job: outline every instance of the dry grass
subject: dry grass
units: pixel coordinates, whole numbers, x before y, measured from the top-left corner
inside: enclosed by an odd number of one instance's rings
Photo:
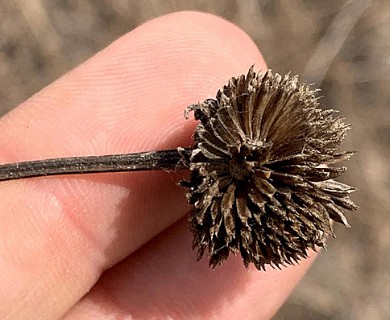
[[[236,0],[187,2],[183,0],[171,1],[156,0],[152,1],[118,0],[114,1],[14,0],[0,3],[0,88],[1,113],[5,112],[98,51],[120,36],[148,19],[170,12],[191,9],[215,13],[235,23],[248,32],[261,49],[271,67],[281,73],[289,71],[303,75],[306,80],[322,83],[325,105],[338,107],[352,124],[354,129],[346,144],[361,151],[350,162],[350,174],[344,178],[361,190],[354,198],[361,208],[359,212],[349,218],[352,229],[336,228],[339,240],[329,240],[330,250],[319,257],[311,270],[274,319],[385,319],[390,313],[390,222],[388,215],[390,204],[390,169],[388,162],[390,155],[389,69],[390,45],[390,4],[385,0],[330,0],[326,1],[280,0],[240,1]]]

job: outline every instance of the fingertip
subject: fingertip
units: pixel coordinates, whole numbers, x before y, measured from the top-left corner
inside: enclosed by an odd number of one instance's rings
[[[164,146],[164,141],[172,142],[169,136],[182,135],[183,126],[188,127],[190,122],[183,122],[183,110],[188,105],[215,96],[216,92],[231,77],[245,73],[252,64],[256,64],[256,69],[265,69],[265,62],[256,46],[246,33],[230,22],[210,14],[186,11],[171,14],[154,19],[142,25],[119,39],[86,62],[40,92],[2,119],[0,125],[3,138],[1,142],[2,157],[12,160],[23,160],[23,154],[30,158],[84,154],[86,149],[90,155],[115,152],[141,151]],[[190,138],[179,141],[189,143]],[[61,136],[61,145],[57,142]]]

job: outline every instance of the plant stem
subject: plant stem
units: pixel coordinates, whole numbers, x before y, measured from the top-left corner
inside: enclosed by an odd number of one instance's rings
[[[178,148],[180,149],[165,150],[125,154],[96,156],[76,157],[59,158],[31,161],[15,163],[0,165],[0,181],[52,175],[79,174],[89,173],[118,172],[148,170],[175,170],[187,168],[185,159],[189,158],[192,149],[188,149]]]

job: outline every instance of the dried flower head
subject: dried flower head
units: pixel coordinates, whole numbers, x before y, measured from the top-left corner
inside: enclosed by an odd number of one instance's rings
[[[149,170],[175,170],[190,167],[191,180],[181,183],[189,188],[187,196],[194,209],[189,219],[191,229],[194,234],[193,246],[198,248],[198,260],[208,248],[211,266],[215,266],[222,263],[232,252],[241,254],[246,268],[252,262],[260,271],[268,264],[274,267],[296,263],[307,254],[308,248],[324,247],[326,238],[333,233],[331,220],[348,225],[342,209],[356,210],[357,206],[350,200],[349,194],[356,189],[333,180],[345,172],[346,167],[334,167],[330,165],[349,159],[353,152],[335,153],[350,127],[344,123],[341,117],[333,118],[334,110],[321,110],[317,101],[316,90],[298,82],[298,77],[274,75],[270,72],[256,74],[251,67],[248,74],[230,80],[217,94],[216,99],[208,99],[201,103],[186,108],[186,118],[190,111],[194,111],[195,118],[200,121],[195,131],[195,145],[191,148],[96,156],[56,158],[5,164],[0,165],[0,181],[54,175]]]
[[[333,180],[346,171],[346,167],[335,167],[329,166],[349,158],[354,152],[335,153],[350,127],[339,117],[333,117],[335,110],[320,110],[316,90],[298,82],[298,77],[282,76],[268,71],[264,74],[254,72],[252,67],[247,74],[230,80],[217,94],[216,99],[208,99],[201,103],[189,106],[185,112],[194,111],[195,119],[200,121],[195,130],[195,144],[190,157],[191,180],[186,185],[190,188],[187,196],[194,209],[189,219],[191,229],[194,235],[193,246],[198,248],[198,260],[208,249],[211,266],[220,265],[231,253],[240,253],[246,268],[252,262],[258,270],[264,269],[267,264],[277,267],[293,264],[306,257],[309,248],[324,247],[326,238],[333,233],[331,220],[349,226],[341,208],[355,211],[357,207],[348,196],[355,189],[345,184]]]

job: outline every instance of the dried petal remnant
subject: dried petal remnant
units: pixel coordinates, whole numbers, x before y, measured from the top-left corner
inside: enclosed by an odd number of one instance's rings
[[[195,143],[190,160],[191,178],[187,185],[189,189],[187,196],[194,209],[189,219],[194,238],[193,244],[198,250],[199,260],[208,250],[211,266],[220,265],[232,252],[241,254],[246,267],[252,262],[258,270],[264,269],[267,264],[276,267],[293,264],[306,257],[309,248],[323,247],[328,236],[333,234],[331,220],[348,225],[342,209],[357,210],[356,205],[348,198],[354,188],[334,180],[344,172],[347,168],[330,166],[350,157],[354,152],[335,153],[349,128],[340,117],[333,117],[335,110],[320,110],[315,90],[299,82],[297,77],[274,75],[269,70],[264,74],[254,72],[252,67],[247,74],[230,80],[217,94],[216,99],[208,99],[201,103],[189,106],[186,113],[193,111],[196,119],[200,121],[195,131]]]

